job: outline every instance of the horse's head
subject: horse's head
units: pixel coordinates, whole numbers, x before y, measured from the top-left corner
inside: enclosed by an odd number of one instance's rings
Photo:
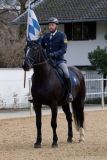
[[[29,69],[34,67],[34,65],[35,65],[43,61],[44,61],[45,57],[46,59],[44,51],[41,45],[38,43],[34,41],[35,42],[28,42],[26,46],[25,47],[25,57],[23,63],[23,69],[26,71],[30,70]]]

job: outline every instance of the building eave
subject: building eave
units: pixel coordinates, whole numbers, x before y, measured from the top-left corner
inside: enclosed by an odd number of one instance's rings
[[[59,20],[59,23],[62,24],[70,23],[83,22],[88,22],[97,21],[95,22],[100,21],[107,21],[107,17],[102,17],[100,18],[91,18],[77,19],[71,19]],[[44,25],[48,24],[48,21],[46,20],[42,20],[38,22],[40,22],[40,25]],[[16,20],[18,19],[16,18],[15,20],[10,23],[13,25],[18,25],[18,22]],[[21,21],[19,25],[24,24],[26,24],[26,22],[22,22],[21,24]]]

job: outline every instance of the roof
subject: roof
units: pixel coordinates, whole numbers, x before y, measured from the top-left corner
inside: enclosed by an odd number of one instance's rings
[[[41,24],[47,23],[48,18],[52,16],[58,18],[60,23],[74,22],[85,21],[102,20],[107,20],[107,0],[43,0],[39,5],[35,7],[35,12]],[[16,19],[16,20],[12,22],[16,23],[20,23],[22,21],[26,22],[26,13],[24,13],[21,17],[20,15],[20,19]]]

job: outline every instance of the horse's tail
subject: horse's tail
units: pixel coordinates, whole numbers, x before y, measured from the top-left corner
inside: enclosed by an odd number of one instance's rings
[[[84,104],[85,94],[85,84],[82,85],[84,86],[83,89],[82,87],[81,94],[79,93],[73,101],[72,103],[72,107],[74,118],[75,124],[78,131],[80,129],[80,127],[84,128]],[[84,83],[84,79],[83,82]]]

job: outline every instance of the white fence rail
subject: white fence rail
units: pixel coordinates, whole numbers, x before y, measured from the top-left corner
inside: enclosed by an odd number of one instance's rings
[[[28,78],[26,82],[26,88],[28,89],[24,89],[27,91],[23,94],[22,94],[24,90],[23,85],[23,81],[16,81],[18,82],[22,85],[21,86],[19,85],[18,89],[21,88],[18,91],[17,88],[13,88],[12,89],[12,85],[13,81],[10,81],[10,86],[9,88],[11,88],[11,92],[15,94],[11,95],[13,94],[10,94],[9,89],[7,89],[7,93],[8,92],[4,98],[0,92],[0,108],[21,108],[21,102],[23,105],[24,103],[23,108],[27,108],[25,107],[30,106],[30,102],[29,104],[28,100],[31,94],[31,89],[30,91],[31,85],[31,80]],[[104,91],[104,81],[107,81],[107,79],[100,78],[102,79],[85,79],[86,87],[87,88],[87,85],[90,85],[90,88],[89,89],[86,89],[86,98],[91,98],[89,97],[93,95],[97,95],[96,96],[101,98],[101,105],[103,110],[105,108],[105,104],[104,100],[106,93],[107,95],[107,90]],[[8,81],[8,85],[9,87],[9,82],[8,80],[6,80],[2,82],[4,83],[6,83],[6,81]],[[96,91],[98,86],[99,86],[99,91]],[[19,91],[22,90],[22,93]],[[16,83],[15,80],[14,83]],[[0,81],[1,83],[2,81]],[[15,89],[17,90],[15,91]],[[18,86],[18,83],[17,84]]]
[[[101,95],[101,99],[102,109],[104,109],[105,105],[104,100],[105,96],[103,95],[107,94],[107,91],[104,91],[104,81],[107,81],[107,79],[106,79],[100,78],[102,79],[85,79],[86,84],[88,82],[99,82],[100,84],[100,91],[96,92],[91,92],[93,93],[89,92],[91,93],[87,92],[86,91],[86,96],[91,95]]]

